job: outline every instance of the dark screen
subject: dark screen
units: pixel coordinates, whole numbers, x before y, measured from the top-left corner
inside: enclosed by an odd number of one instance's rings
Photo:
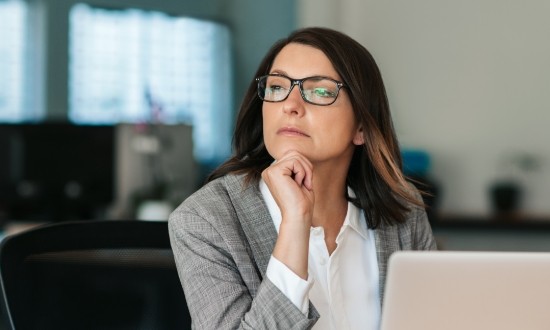
[[[115,157],[114,126],[81,126],[64,123],[47,123],[45,124],[0,124],[0,210],[4,220],[25,220],[56,221],[86,219],[92,219],[113,200]]]

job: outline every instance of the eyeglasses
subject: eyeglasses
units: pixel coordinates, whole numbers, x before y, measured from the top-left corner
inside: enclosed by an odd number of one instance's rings
[[[311,104],[325,106],[333,104],[337,99],[340,89],[346,86],[343,83],[327,77],[320,76],[316,76],[299,79],[293,79],[284,75],[276,74],[270,74],[256,78],[258,85],[258,95],[261,100],[268,102],[280,102],[286,100],[294,86],[298,85],[303,100]]]

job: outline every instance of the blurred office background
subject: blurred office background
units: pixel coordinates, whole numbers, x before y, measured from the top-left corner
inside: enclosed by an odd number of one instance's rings
[[[242,95],[247,87],[259,61],[269,46],[296,27],[296,10],[293,1],[281,1],[277,3],[238,1],[116,1],[0,0],[0,149],[2,161],[0,179],[0,217],[4,222],[21,221],[56,221],[95,218],[162,218],[200,185],[209,171],[229,156],[234,117]]]
[[[339,29],[355,38],[370,50],[382,70],[407,168],[432,191],[430,218],[446,248],[492,248],[483,242],[492,237],[498,249],[547,249],[540,229],[550,225],[550,134],[546,126],[550,123],[550,46],[546,41],[550,25],[550,4],[543,0],[531,0],[519,3],[490,0],[443,1],[307,0],[256,1],[246,0],[118,0],[0,0],[0,151],[0,217],[4,223],[19,221],[53,221],[94,218],[153,218],[174,207],[199,186],[207,173],[230,154],[231,134],[240,99],[253,78],[257,65],[272,43],[298,27],[318,25]],[[461,227],[448,227],[447,223],[461,223]],[[478,223],[474,233],[470,223]]]

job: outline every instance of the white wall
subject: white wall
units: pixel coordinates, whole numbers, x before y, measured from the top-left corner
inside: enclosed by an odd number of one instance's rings
[[[432,173],[443,188],[441,212],[466,214],[487,214],[491,211],[486,189],[494,180],[503,175],[502,159],[516,152],[526,152],[534,155],[541,163],[537,170],[522,173],[520,178],[525,185],[524,212],[537,215],[550,214],[550,79],[550,2],[546,0],[508,1],[495,0],[390,0],[299,0],[299,26],[321,25],[335,28],[354,37],[369,49],[378,62],[384,77],[400,142],[403,146],[427,149],[433,157]]]

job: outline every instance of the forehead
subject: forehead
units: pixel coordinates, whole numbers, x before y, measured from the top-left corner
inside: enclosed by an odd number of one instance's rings
[[[320,50],[311,46],[295,43],[291,43],[282,48],[275,58],[271,68],[270,73],[283,73],[293,78],[302,78],[312,76],[326,76],[340,81],[340,78],[331,62],[325,54]]]

